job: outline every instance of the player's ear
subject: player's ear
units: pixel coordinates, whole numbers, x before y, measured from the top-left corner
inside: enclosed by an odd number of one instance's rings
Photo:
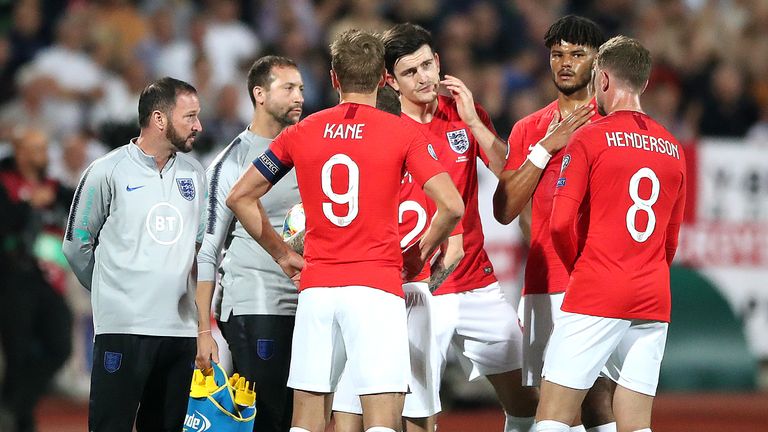
[[[399,86],[395,78],[392,74],[388,73],[386,73],[386,83],[392,87],[395,91],[399,92]]]
[[[251,91],[254,98],[257,104],[262,104],[264,101],[264,90],[262,87],[258,86],[254,86]]]
[[[340,88],[340,84],[338,80],[338,78],[334,70],[332,68],[330,71],[330,75],[332,86],[334,89],[339,90]]]
[[[156,111],[153,111],[151,116],[152,120],[155,125],[160,131],[164,130],[166,121],[165,115],[160,111],[158,110],[154,110]]]
[[[377,87],[384,87],[387,83],[387,74],[386,70],[384,70],[378,83]]]
[[[434,57],[436,68],[439,76],[440,68],[440,61],[439,56],[435,51],[434,56]]]
[[[599,70],[599,82],[598,84],[603,92],[607,91],[610,84],[609,76],[605,71],[601,70],[600,72]]]
[[[640,94],[643,94],[646,89],[649,82],[650,81],[646,80],[640,92]]]

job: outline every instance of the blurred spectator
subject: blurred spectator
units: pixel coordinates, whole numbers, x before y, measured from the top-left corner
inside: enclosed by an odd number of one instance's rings
[[[312,0],[293,0],[277,2],[272,0],[259,0],[254,2],[246,2],[245,6],[253,4],[253,8],[248,13],[249,18],[254,24],[265,45],[276,44],[289,28],[301,28],[304,34],[311,43],[316,44],[322,41],[322,30],[318,21],[319,18]],[[335,4],[340,2],[334,0]]]
[[[173,9],[167,7],[158,9],[152,14],[149,30],[145,37],[137,47],[136,51],[139,60],[146,66],[148,78],[155,79],[167,76],[189,82],[192,78],[192,65],[197,54],[202,51],[202,44],[198,48],[194,45],[193,40],[203,41],[201,36],[196,39],[177,38]],[[199,18],[192,23],[195,35],[204,34],[204,24]]]
[[[3,35],[0,35],[0,105],[12,98],[15,92],[13,80],[14,72],[11,68],[11,46],[7,37]]]
[[[213,73],[213,82],[217,85],[223,85],[229,82],[240,82],[238,71],[240,70],[241,64],[251,62],[259,53],[261,46],[260,41],[249,27],[239,21],[239,4],[233,0],[218,0],[210,2],[210,18],[204,38],[205,55],[209,58]]]
[[[90,163],[107,153],[107,148],[100,142],[94,139],[84,131],[79,131],[67,136],[63,139],[61,145],[50,147],[48,152],[50,163],[49,175],[65,187],[73,190],[76,188],[83,173]]]
[[[9,63],[9,72],[14,73],[22,66],[34,58],[37,53],[46,46],[47,42],[42,31],[42,25],[40,9],[37,1],[31,0],[24,0],[18,2],[15,6],[13,13],[13,25],[8,35],[8,39],[10,43],[11,57]]]
[[[45,394],[54,375],[68,357],[71,349],[71,315],[62,295],[66,278],[61,250],[56,244],[60,243],[72,192],[46,176],[47,156],[47,136],[39,130],[27,129],[17,135],[14,141],[14,159],[5,163],[6,167],[0,171],[0,258],[0,292],[5,310],[0,316],[0,339],[6,359],[6,372],[1,394],[3,407],[14,417],[14,431],[19,432],[35,432],[34,410],[39,398]]]
[[[730,63],[722,63],[715,68],[711,76],[710,85],[706,92],[702,101],[699,123],[699,130],[702,135],[708,136],[731,137],[744,137],[750,126],[755,123],[758,117],[758,110],[750,95],[745,92],[745,86],[744,77],[738,67]]]
[[[215,108],[210,119],[204,121],[204,130],[195,142],[194,154],[204,167],[208,167],[220,150],[227,146],[232,138],[240,134],[248,126],[248,121],[243,121],[239,115],[240,100],[243,93],[241,87],[231,84],[221,87],[215,99]]]
[[[79,129],[85,122],[85,104],[100,100],[103,93],[101,82],[103,71],[83,49],[87,37],[88,21],[83,14],[70,14],[65,16],[58,22],[56,44],[41,51],[30,64],[32,74],[37,78],[44,79],[44,102],[57,112],[57,126],[54,130],[66,133]]]
[[[384,18],[386,12],[385,7],[385,2],[381,0],[355,0],[346,2],[346,13],[331,24],[328,30],[326,40],[329,41],[335,40],[336,36],[347,30],[354,28],[374,32],[382,32],[392,26],[393,24]]]
[[[49,80],[43,77],[36,77],[28,70],[22,70],[17,76],[18,96],[0,109],[0,140],[9,142],[16,127],[36,127],[45,131],[50,136],[58,136],[62,129],[66,128],[68,124],[62,123],[61,129],[55,107],[44,103],[46,93]]]
[[[144,37],[148,31],[145,17],[140,14],[131,0],[90,0],[90,19],[97,32],[103,32],[112,43],[111,48],[116,58],[125,58],[134,53],[137,46]]]
[[[93,131],[100,131],[104,125],[110,124],[133,125],[138,122],[138,112],[136,108],[141,92],[149,81],[144,66],[140,61],[134,59],[115,66],[116,73],[110,71],[105,74],[102,86],[104,90],[104,96],[92,106],[90,118],[90,125]],[[113,146],[121,145],[125,142],[120,142]]]

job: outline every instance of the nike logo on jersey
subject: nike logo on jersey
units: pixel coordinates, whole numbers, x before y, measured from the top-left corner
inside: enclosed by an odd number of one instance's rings
[[[126,187],[126,191],[130,192],[131,191],[132,191],[145,187],[145,185],[138,186],[134,187],[130,187],[128,184]]]

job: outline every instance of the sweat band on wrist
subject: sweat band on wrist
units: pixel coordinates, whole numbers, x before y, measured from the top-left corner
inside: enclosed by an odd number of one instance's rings
[[[538,168],[544,170],[552,156],[547,151],[540,143],[537,143],[531,150],[527,157],[527,158],[532,164]]]

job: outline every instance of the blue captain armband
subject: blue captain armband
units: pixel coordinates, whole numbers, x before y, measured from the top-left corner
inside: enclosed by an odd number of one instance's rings
[[[275,184],[290,171],[291,167],[284,165],[279,159],[271,150],[267,149],[264,153],[252,161],[254,166],[271,184]]]

